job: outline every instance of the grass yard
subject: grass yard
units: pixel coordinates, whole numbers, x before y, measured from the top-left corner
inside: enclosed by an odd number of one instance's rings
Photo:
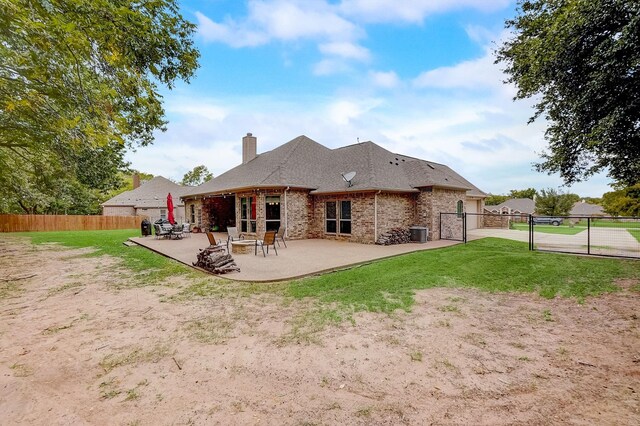
[[[237,291],[241,293],[282,292],[296,298],[315,297],[322,306],[338,303],[355,311],[375,311],[390,312],[396,309],[409,310],[414,301],[415,290],[437,287],[473,287],[488,291],[507,292],[535,292],[548,299],[557,296],[582,298],[616,290],[615,279],[640,278],[640,269],[635,261],[581,257],[528,251],[526,243],[496,238],[487,238],[460,245],[442,249],[418,252],[312,278],[297,280],[282,285],[238,283]],[[196,278],[203,278],[203,273],[141,247],[127,247],[122,244],[127,238],[138,235],[138,230],[48,232],[21,234],[30,237],[33,244],[58,243],[68,247],[96,249],[83,256],[92,257],[107,255],[122,258],[124,267],[132,271],[138,284],[154,284],[174,275],[183,275],[194,278],[194,284],[185,290],[186,294],[205,296],[227,291]],[[548,226],[553,229],[570,229],[574,228]],[[633,235],[639,239],[639,231]],[[233,284],[226,287],[237,287]]]
[[[640,241],[640,229],[628,229],[628,231],[639,243]]]
[[[555,226],[551,225],[535,225],[534,229],[536,233],[537,232],[552,234],[575,235],[586,230],[586,227],[570,227],[566,225]],[[521,231],[529,232],[529,225],[526,223],[514,223],[510,226],[514,229]]]
[[[138,285],[143,284],[154,284],[174,275],[181,275],[185,274],[202,275],[201,273],[172,260],[157,254],[147,249],[135,246],[129,248],[123,244],[128,238],[139,235],[140,231],[136,229],[129,230],[85,231],[43,232],[15,233],[11,235],[29,237],[33,244],[46,244],[57,243],[69,248],[90,248],[95,249],[83,256],[90,257],[95,257],[107,255],[122,259],[122,265],[133,272]]]
[[[551,298],[557,295],[582,299],[585,297],[618,290],[614,283],[616,279],[640,279],[640,266],[637,261],[593,258],[528,251],[526,243],[494,238],[485,238],[462,245],[404,255],[352,269],[294,282],[290,285],[289,294],[296,298],[315,297],[327,304],[337,303],[357,311],[361,310],[390,312],[396,309],[410,309],[413,303],[415,290],[436,287],[472,287],[494,292],[536,292],[544,297]]]
[[[640,221],[636,221],[632,222],[626,221],[606,220],[600,219],[592,219],[590,226],[595,227],[618,228],[636,229],[640,230]],[[581,220],[575,225],[578,226],[587,227],[587,220]]]
[[[412,253],[317,277],[280,283],[233,282],[201,273],[146,249],[124,246],[122,242],[139,231],[115,231],[11,234],[0,239],[0,382],[3,424],[39,423],[42,419],[83,424],[171,424],[542,424],[551,419],[558,424],[637,424],[640,399],[637,388],[640,366],[635,365],[640,340],[637,302],[640,289],[640,262],[527,251],[527,244],[501,239],[486,239],[441,249]]]

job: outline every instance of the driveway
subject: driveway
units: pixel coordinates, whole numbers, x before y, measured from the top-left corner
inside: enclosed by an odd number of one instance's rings
[[[591,246],[590,254],[636,257],[640,257],[640,243],[625,229],[592,227],[589,236],[586,229],[574,235],[554,234],[535,232],[534,237],[534,243],[537,249],[543,250],[560,251],[576,253],[588,253],[587,245]],[[468,240],[490,237],[502,238],[525,242],[529,242],[529,235],[527,231],[504,229],[484,228],[480,229],[469,230],[467,234]]]

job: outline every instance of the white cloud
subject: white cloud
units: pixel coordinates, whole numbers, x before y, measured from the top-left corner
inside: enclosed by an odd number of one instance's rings
[[[328,106],[327,117],[328,115],[329,120],[338,125],[348,125],[352,121],[367,113],[380,105],[381,101],[377,99],[367,99],[362,101],[344,100],[340,100],[333,103]]]
[[[215,22],[200,12],[195,12],[198,23],[198,32],[203,39],[210,42],[221,42],[237,48],[240,47],[248,47],[257,46],[265,44],[269,41],[268,35],[262,32],[256,31],[232,20],[228,20],[224,23],[219,23]]]
[[[398,87],[400,84],[400,80],[398,76],[394,71],[382,72],[370,71],[369,76],[371,81],[375,86],[389,89]]]
[[[388,0],[343,0],[340,6],[341,13],[358,20],[370,22],[398,22],[421,23],[429,15],[464,8],[471,8],[485,12],[489,12],[505,8],[510,4],[510,0],[412,0],[408,1]]]
[[[330,59],[324,59],[316,63],[313,68],[313,74],[319,76],[325,76],[348,72],[352,69],[345,61],[337,59],[332,58]]]
[[[248,15],[241,21],[228,19],[223,22],[215,22],[200,12],[196,12],[199,26],[199,33],[205,41],[223,42],[235,47],[254,46],[266,44],[273,40],[286,41],[292,41],[303,39],[337,41],[352,41],[361,37],[365,32],[352,22],[340,16],[335,7],[323,1],[303,2],[276,0],[255,0],[250,2]]]
[[[478,59],[462,62],[453,66],[438,68],[421,73],[413,82],[414,86],[420,88],[459,89],[469,89],[473,90],[486,89],[497,89],[502,88],[504,76],[493,62],[494,58],[488,54]]]
[[[368,61],[370,58],[370,53],[368,49],[350,42],[333,42],[327,43],[320,44],[319,49],[324,55],[332,55],[349,59],[354,59],[360,61]]]

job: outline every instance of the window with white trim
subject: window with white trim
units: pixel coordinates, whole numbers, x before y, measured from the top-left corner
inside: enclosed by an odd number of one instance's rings
[[[327,201],[325,204],[325,232],[332,234],[351,234],[352,229],[351,222],[351,200],[342,200],[340,201]]]

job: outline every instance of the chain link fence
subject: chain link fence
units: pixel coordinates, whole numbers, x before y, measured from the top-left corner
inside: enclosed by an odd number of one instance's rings
[[[630,258],[640,258],[640,217],[634,217],[543,216],[531,215],[513,215],[470,213],[440,213],[440,231],[441,239],[465,242],[469,240],[487,237],[493,237],[528,242],[529,250],[533,250]]]

